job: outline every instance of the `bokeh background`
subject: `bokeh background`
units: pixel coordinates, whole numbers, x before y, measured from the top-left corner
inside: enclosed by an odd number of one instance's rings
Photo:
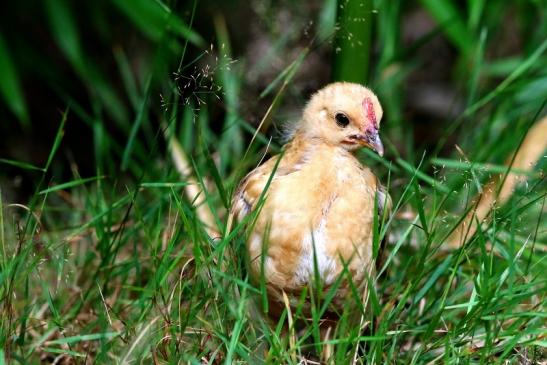
[[[98,129],[122,149],[111,147],[101,152],[108,156],[108,173],[117,172],[132,125],[140,117],[137,143],[142,149],[141,160],[146,157],[166,106],[161,99],[171,95],[173,86],[195,77],[188,89],[207,88],[213,84],[217,95],[201,94],[212,131],[220,135],[231,117],[255,127],[272,101],[273,93],[258,97],[307,47],[311,49],[293,78],[274,117],[275,125],[296,119],[303,103],[312,92],[331,80],[336,2],[331,0],[293,1],[180,1],[121,0],[78,3],[66,0],[4,2],[0,7],[0,70],[2,81],[0,104],[0,157],[42,166],[46,163],[63,111],[69,110],[62,151],[54,163],[54,174],[60,178],[72,175],[68,167],[73,164],[85,175],[96,174],[96,157],[94,152]],[[545,1],[385,1],[374,1],[373,31],[368,84],[378,92],[386,110],[383,134],[403,157],[412,159],[416,151],[451,152],[455,141],[465,144],[466,137],[478,133],[476,123],[470,118],[448,134],[443,134],[462,112],[514,71],[522,61],[537,49],[546,36]],[[536,62],[503,94],[509,104],[499,117],[507,124],[518,114],[531,113],[546,95],[545,62]],[[4,193],[10,193],[14,202],[33,192],[33,176],[16,167],[3,164],[0,171]],[[241,141],[249,140],[249,134],[241,131]],[[440,138],[449,140],[438,146]],[[270,128],[268,134],[275,134],[275,128]]]

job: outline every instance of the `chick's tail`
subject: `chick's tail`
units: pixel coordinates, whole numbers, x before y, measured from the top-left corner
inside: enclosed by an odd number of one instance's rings
[[[525,181],[528,177],[525,173],[533,169],[536,164],[543,155],[547,147],[547,116],[530,128],[517,152],[508,159],[505,164],[507,167],[511,167],[512,171],[507,174],[500,174],[495,176],[484,185],[482,193],[478,194],[473,201],[473,207],[448,238],[444,247],[448,249],[455,249],[460,247],[470,240],[480,225],[487,220],[490,212],[497,206],[501,206],[508,201],[518,184]]]

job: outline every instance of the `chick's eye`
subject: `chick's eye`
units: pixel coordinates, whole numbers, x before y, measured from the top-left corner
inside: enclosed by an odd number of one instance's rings
[[[345,114],[341,113],[337,113],[335,116],[336,124],[341,127],[345,127],[349,125],[350,122],[348,117]]]

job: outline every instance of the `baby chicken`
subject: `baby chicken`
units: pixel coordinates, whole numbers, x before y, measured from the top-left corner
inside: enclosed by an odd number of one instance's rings
[[[373,273],[373,224],[376,198],[380,212],[389,199],[375,175],[358,161],[352,152],[366,146],[382,156],[384,151],[379,135],[379,126],[383,111],[376,95],[366,87],[351,83],[332,83],[314,94],[307,105],[290,141],[281,155],[274,156],[248,174],[241,182],[233,198],[232,213],[237,220],[241,221],[254,210],[258,210],[246,245],[250,263],[249,271],[252,279],[258,281],[264,278],[268,294],[270,314],[279,315],[285,307],[284,293],[291,298],[291,305],[295,305],[303,288],[317,287],[317,277],[325,293],[347,268],[353,282],[365,298],[368,278]],[[337,288],[332,304],[335,310],[341,310],[350,292],[350,287],[345,283]]]

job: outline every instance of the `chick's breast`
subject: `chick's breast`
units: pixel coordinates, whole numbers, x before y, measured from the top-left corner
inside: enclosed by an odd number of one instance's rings
[[[343,150],[322,146],[307,152],[305,158],[301,156],[296,157],[290,150],[283,158],[268,188],[265,199],[247,243],[252,278],[264,277],[267,284],[279,290],[298,291],[314,281],[316,267],[323,285],[327,286],[333,283],[347,265],[353,279],[358,285],[371,265],[372,228],[376,181],[370,170],[363,168],[352,155]],[[239,196],[254,207],[275,165],[274,158],[250,174]]]

